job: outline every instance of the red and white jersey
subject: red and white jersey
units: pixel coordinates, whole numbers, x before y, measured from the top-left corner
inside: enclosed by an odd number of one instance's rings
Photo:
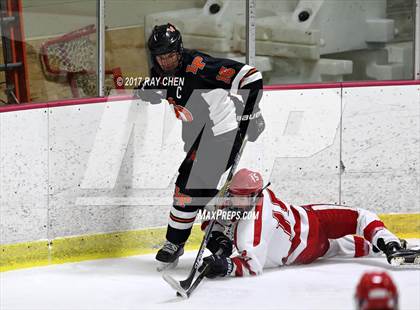
[[[396,237],[386,229],[382,221],[373,213],[364,209],[333,205],[318,205],[294,206],[286,204],[277,198],[271,190],[265,189],[254,210],[255,219],[241,219],[236,224],[234,236],[234,242],[239,254],[235,257],[231,257],[234,264],[232,276],[256,275],[262,273],[263,268],[267,268],[293,264],[305,264],[310,263],[320,257],[344,256],[357,257],[369,255],[371,251],[371,243],[376,244],[376,240],[380,237],[388,241],[398,241]]]
[[[232,275],[240,276],[248,274],[261,274],[264,267],[273,267],[292,263],[298,254],[304,249],[309,228],[307,217],[304,210],[297,209],[284,203],[276,198],[273,192],[268,189],[266,189],[263,196],[258,202],[254,210],[255,214],[255,220],[240,220],[236,225],[234,237],[234,242],[240,256],[232,258],[234,265],[234,271]],[[293,238],[298,238],[300,246],[296,247],[292,251],[292,246]],[[295,232],[294,228],[297,220],[300,220],[300,231]]]

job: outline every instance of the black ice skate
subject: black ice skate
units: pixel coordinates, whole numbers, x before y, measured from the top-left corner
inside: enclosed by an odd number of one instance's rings
[[[403,247],[397,242],[390,242],[385,245],[384,243],[381,247],[383,247],[383,251],[387,258],[388,263],[394,266],[407,265],[420,265],[420,250],[416,249],[407,249]]]
[[[166,241],[162,248],[158,252],[156,256],[156,260],[158,261],[157,271],[161,271],[174,268],[178,265],[179,258],[184,252],[184,244],[177,245],[168,241]]]
[[[405,249],[407,249],[407,245],[408,245],[407,241],[405,239],[401,239],[401,237],[399,240],[402,248]],[[382,251],[374,245],[372,247],[374,253],[378,253]]]

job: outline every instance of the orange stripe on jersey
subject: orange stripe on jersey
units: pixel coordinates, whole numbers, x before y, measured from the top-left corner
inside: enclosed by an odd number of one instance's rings
[[[248,74],[245,74],[244,78],[245,78],[255,73],[256,71],[257,73],[257,69],[255,68],[250,69],[247,73]]]
[[[262,211],[263,203],[263,199],[262,196],[259,200],[255,209],[255,212],[257,216],[254,223],[254,236],[253,245],[254,247],[258,246],[261,240],[262,222],[262,218],[263,216]]]
[[[257,72],[259,71],[255,68],[253,68],[249,70],[240,81],[239,84],[239,88],[243,87],[242,86],[243,81],[248,77],[252,75]]]

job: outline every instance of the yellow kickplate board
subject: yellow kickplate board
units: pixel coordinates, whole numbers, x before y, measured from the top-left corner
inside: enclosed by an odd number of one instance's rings
[[[49,243],[48,240],[4,245],[0,245],[0,272],[24,268],[39,266],[105,258],[113,258],[152,253],[156,252],[163,244],[165,239],[166,227],[164,228],[154,228],[142,230],[111,233],[90,235],[73,237],[59,238],[55,239]],[[385,214],[380,216],[389,230],[401,238],[420,238],[420,214]],[[202,239],[203,234],[200,230],[200,225],[194,225],[192,233],[187,243],[186,248],[188,250],[198,249]]]

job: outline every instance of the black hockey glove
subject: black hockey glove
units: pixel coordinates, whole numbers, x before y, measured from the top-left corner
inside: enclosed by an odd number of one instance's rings
[[[205,257],[203,260],[203,264],[199,267],[199,272],[203,272],[205,268],[207,270],[205,276],[208,278],[212,279],[218,277],[223,277],[228,275],[232,272],[233,268],[233,264],[231,259],[228,257],[224,257],[217,255],[210,255],[212,256]]]
[[[232,241],[226,236],[221,232],[217,231],[213,231],[207,244],[207,248],[213,253],[211,254],[228,257],[232,254],[233,248]]]
[[[151,103],[152,104],[159,104],[163,98],[164,99],[165,99],[163,95],[155,89],[144,89],[141,87],[134,89],[134,98],[137,98]]]
[[[262,132],[264,131],[265,127],[265,121],[260,111],[259,115],[253,119],[250,120],[248,126],[246,134],[248,135],[248,141],[253,142],[255,142]]]

